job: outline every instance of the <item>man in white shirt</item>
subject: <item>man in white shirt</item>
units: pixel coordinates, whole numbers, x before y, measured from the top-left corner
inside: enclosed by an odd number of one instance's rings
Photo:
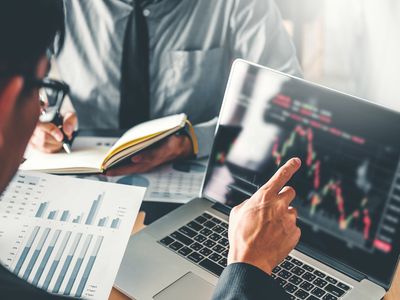
[[[136,18],[138,10],[145,18],[148,35],[148,64],[149,98],[143,106],[148,106],[148,115],[144,119],[152,119],[172,114],[185,112],[194,124],[200,147],[198,156],[206,156],[209,152],[231,64],[235,58],[243,58],[290,74],[301,75],[293,44],[283,26],[280,14],[273,0],[139,0],[75,1],[65,0],[67,32],[65,48],[57,60],[60,75],[71,87],[71,99],[77,115],[70,112],[65,115],[64,131],[70,136],[78,121],[80,128],[116,129],[122,127],[119,122],[121,101],[121,70],[124,66],[123,53],[126,48],[124,41],[129,40],[130,21]],[[192,144],[186,135],[172,137],[158,147],[132,158],[132,164],[110,172],[110,175],[128,173],[145,172],[165,162],[190,156],[192,152]],[[52,124],[39,124],[31,141],[31,145],[46,152],[55,152],[61,150],[62,133]],[[139,103],[132,107],[141,107],[143,103]],[[139,81],[145,79],[145,74]]]

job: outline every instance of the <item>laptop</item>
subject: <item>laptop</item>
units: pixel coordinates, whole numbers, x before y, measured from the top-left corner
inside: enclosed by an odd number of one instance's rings
[[[390,285],[399,257],[400,183],[399,159],[400,155],[400,114],[372,103],[242,60],[236,60],[232,68],[200,197],[193,200],[162,218],[131,238],[115,282],[115,287],[125,294],[136,299],[210,299],[219,277],[227,263],[228,243],[227,234],[229,210],[252,195],[289,157],[298,156],[303,160],[302,168],[289,183],[298,193],[292,205],[298,209],[298,223],[302,230],[301,241],[285,260],[273,270],[273,277],[286,291],[291,299],[320,299],[327,300],[350,299],[381,300]]]

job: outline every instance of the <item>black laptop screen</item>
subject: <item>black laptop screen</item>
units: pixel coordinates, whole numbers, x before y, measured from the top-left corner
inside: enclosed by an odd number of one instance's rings
[[[232,207],[242,202],[258,189],[285,161],[294,156],[299,156],[304,164],[289,184],[297,190],[297,196],[293,204],[299,211],[299,224],[302,229],[302,243],[348,265],[387,286],[394,271],[399,251],[400,191],[399,159],[400,155],[400,114],[361,100],[269,70],[237,61],[232,71],[226,94],[204,188],[205,195]]]

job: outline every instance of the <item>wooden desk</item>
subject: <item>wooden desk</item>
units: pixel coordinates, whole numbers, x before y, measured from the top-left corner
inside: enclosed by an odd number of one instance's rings
[[[398,268],[396,272],[395,278],[393,282],[392,286],[389,291],[386,295],[384,299],[385,300],[399,300],[400,298],[400,268]],[[145,227],[144,222],[145,217],[145,213],[144,212],[140,212],[138,216],[132,231],[132,235],[133,234],[139,231]],[[110,294],[109,300],[129,300],[130,298],[120,292],[114,288],[113,288]]]

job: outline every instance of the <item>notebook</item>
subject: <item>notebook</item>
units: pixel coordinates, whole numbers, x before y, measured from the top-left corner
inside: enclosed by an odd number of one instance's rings
[[[153,120],[139,124],[130,129],[118,139],[112,147],[103,145],[89,145],[84,143],[72,145],[72,153],[70,154],[63,152],[52,154],[43,153],[36,150],[29,149],[26,154],[24,163],[20,165],[20,170],[38,171],[56,174],[89,174],[102,173],[108,169],[119,164],[124,160],[187,127],[193,144],[194,152],[197,153],[198,149],[197,140],[192,126],[185,114],[177,114]]]

